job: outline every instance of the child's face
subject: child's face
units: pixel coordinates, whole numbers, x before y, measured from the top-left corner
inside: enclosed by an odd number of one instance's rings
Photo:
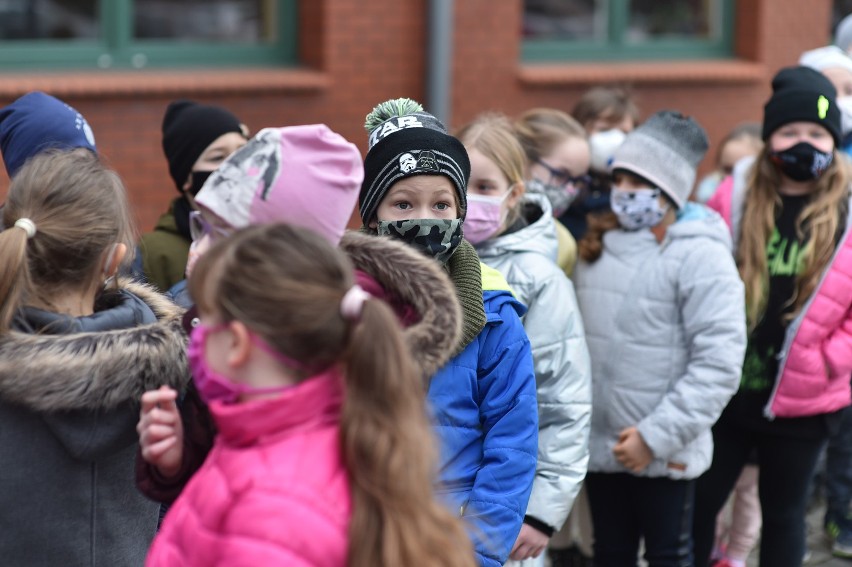
[[[542,156],[538,161],[530,163],[529,168],[530,177],[538,180],[544,183],[563,186],[569,183],[574,179],[587,174],[590,166],[590,151],[588,142],[581,138],[567,138],[558,144],[547,154]]]
[[[654,189],[646,181],[626,171],[618,170],[612,174],[612,189],[615,191],[633,191],[645,189]],[[667,206],[667,201],[661,194],[658,200],[662,206]]]
[[[815,123],[803,121],[787,123],[773,132],[768,141],[770,150],[774,152],[778,152],[786,150],[802,142],[808,143],[820,151],[825,152],[831,152],[834,148],[834,140],[830,133],[823,127]]]
[[[193,241],[190,247],[186,270],[186,276],[188,277],[198,259],[217,241],[227,236],[234,231],[234,227],[229,224],[220,217],[202,205],[198,205],[199,210],[190,216],[190,230]]]
[[[838,98],[852,96],[852,72],[844,68],[838,67],[831,67],[821,70],[822,74],[826,76],[836,89]]]
[[[634,120],[629,114],[622,117],[613,116],[612,114],[604,113],[599,117],[584,124],[585,129],[589,135],[614,129],[618,129],[626,133],[631,132],[635,127]]]
[[[455,219],[459,217],[459,212],[454,185],[448,178],[442,175],[415,175],[396,182],[390,189],[381,202],[377,210],[377,220],[382,221],[394,221],[414,219]]]
[[[758,155],[761,145],[758,141],[748,138],[731,139],[725,144],[720,153],[718,166],[723,175],[728,175],[732,174],[734,165],[741,159],[745,157]]]
[[[475,148],[468,147],[467,151],[471,164],[471,176],[467,189],[467,193],[481,196],[502,198],[508,193],[512,193],[501,202],[501,213],[504,218],[508,210],[513,209],[524,192],[520,185],[515,185],[509,181],[495,162]]]

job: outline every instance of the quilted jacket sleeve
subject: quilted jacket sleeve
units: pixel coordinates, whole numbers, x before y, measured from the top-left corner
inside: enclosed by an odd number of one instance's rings
[[[527,514],[556,530],[560,529],[566,518],[578,493],[587,469],[589,452],[588,445],[591,416],[591,375],[589,355],[580,313],[572,283],[554,267],[549,275],[540,279],[536,292],[527,301],[528,310],[523,320],[531,345],[536,377],[539,418],[538,462]]]
[[[488,323],[477,340],[481,342],[478,371],[480,406],[480,421],[484,435],[483,458],[463,513],[470,527],[479,564],[483,567],[497,567],[505,563],[519,532],[530,495],[536,464],[538,424],[534,373],[529,341],[513,304],[515,300],[506,300],[500,307],[495,317],[493,313],[489,314]]]
[[[685,373],[663,398],[659,405],[638,424],[638,430],[657,458],[668,459],[713,425],[738,387],[746,343],[744,289],[733,260],[724,245],[716,243],[698,247],[684,259],[678,274],[678,293],[680,312],[689,358]]]

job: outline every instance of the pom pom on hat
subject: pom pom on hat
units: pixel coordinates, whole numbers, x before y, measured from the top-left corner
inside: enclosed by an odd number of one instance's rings
[[[94,135],[87,121],[77,110],[52,96],[42,92],[34,91],[20,97],[0,111],[0,147],[8,176],[12,178],[28,159],[47,149],[56,148],[71,150],[77,148],[85,148],[97,153]]]
[[[434,116],[424,111],[422,105],[411,99],[401,98],[386,101],[376,106],[366,117],[365,127],[370,134],[369,149],[365,162],[365,177],[360,191],[359,206],[362,222],[366,225],[374,220],[379,205],[392,185],[403,178],[418,175],[443,175],[453,183],[459,202],[462,216],[466,206],[466,188],[470,173],[470,161],[463,144],[456,138],[448,134],[445,125]]]
[[[245,135],[244,127],[234,114],[221,107],[201,104],[187,100],[179,100],[170,103],[164,116],[162,127],[162,146],[169,165],[169,172],[178,191],[182,191],[195,163],[208,146],[221,136],[227,133],[233,132]]]
[[[213,172],[195,198],[197,202],[210,210],[235,228],[243,228],[250,225],[284,222],[312,230],[336,246],[339,242],[355,207],[363,176],[363,163],[357,147],[322,124],[262,129],[244,146],[231,155]]]
[[[820,72],[806,66],[795,66],[781,69],[772,80],[772,95],[765,105],[762,136],[765,141],[779,128],[789,123],[801,121],[815,123],[826,128],[835,140],[836,145],[840,145],[841,135],[841,112],[836,102],[836,90],[830,81]]]
[[[706,153],[709,145],[705,131],[695,120],[673,111],[659,111],[627,135],[620,147],[615,152],[609,171],[623,169],[646,179],[658,187],[680,208],[684,206],[692,190],[696,175],[696,168]]]

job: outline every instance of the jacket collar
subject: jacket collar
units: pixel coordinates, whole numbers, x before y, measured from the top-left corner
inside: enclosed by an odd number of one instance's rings
[[[232,446],[244,446],[277,441],[283,438],[314,430],[339,422],[343,397],[342,376],[334,369],[325,373],[308,379],[296,385],[274,398],[231,404],[215,401],[209,406],[223,443]]]

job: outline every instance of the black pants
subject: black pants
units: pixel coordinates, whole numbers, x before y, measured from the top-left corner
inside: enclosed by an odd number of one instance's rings
[[[727,414],[727,410],[713,429],[715,447],[712,466],[696,483],[694,536],[696,567],[707,567],[715,535],[716,516],[723,506],[752,450],[755,448],[759,467],[759,494],[763,519],[760,547],[760,566],[765,567],[801,567],[805,548],[805,522],[808,487],[826,436],[814,435],[796,437],[788,434],[743,426]]]
[[[586,481],[594,531],[594,567],[632,567],[637,565],[640,541],[644,538],[645,552],[644,556],[650,567],[692,567],[693,561],[691,537],[695,481],[677,481],[665,478],[644,478],[625,473],[588,473]]]

